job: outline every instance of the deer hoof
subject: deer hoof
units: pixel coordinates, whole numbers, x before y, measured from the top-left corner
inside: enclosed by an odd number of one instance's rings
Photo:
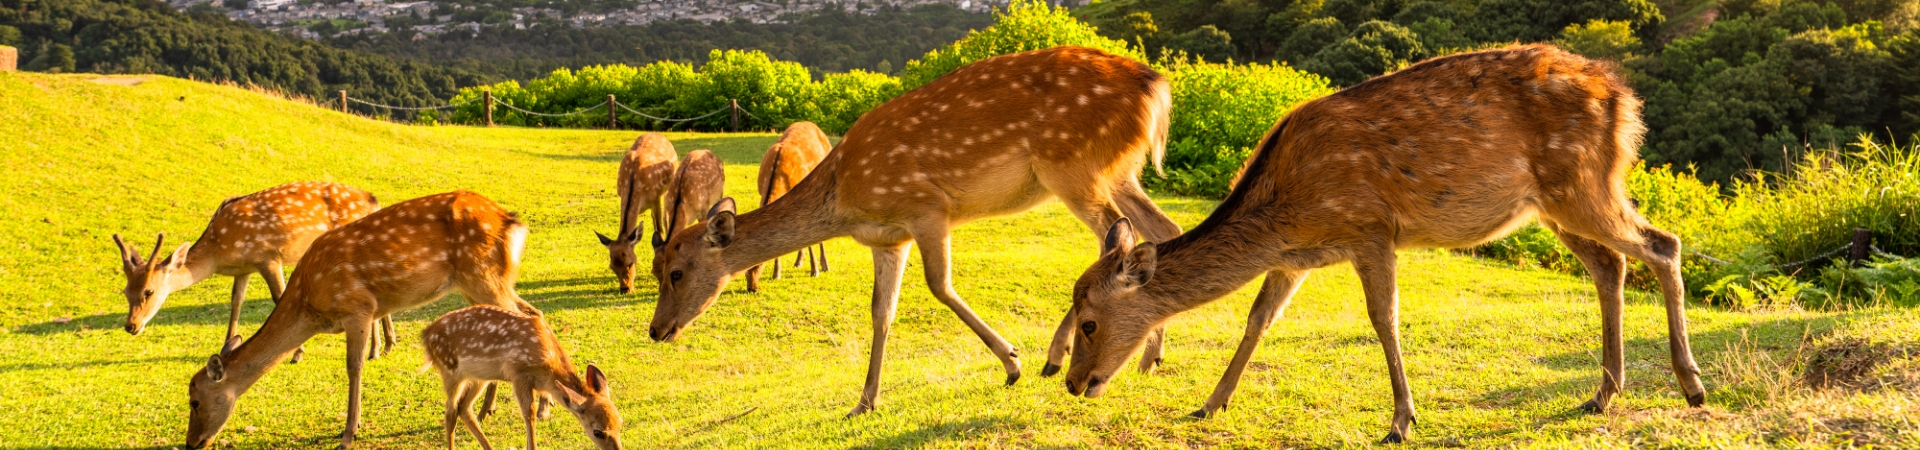
[[[304,356],[304,349],[297,349],[293,354],[289,360],[289,364],[296,364],[302,361]]]
[[[873,410],[873,408],[863,403],[863,404],[858,405],[850,412],[844,418],[852,418],[864,414]]]
[[[1060,371],[1061,367],[1060,365],[1049,362],[1043,368],[1041,372],[1041,376],[1046,377],[1050,377],[1056,375]]]
[[[1579,411],[1592,414],[1596,414],[1605,412],[1603,407],[1600,406],[1596,400],[1591,400],[1591,399],[1575,408]]]
[[[1012,373],[1008,374],[1006,381],[1006,386],[1012,386],[1018,381],[1021,376],[1021,374],[1017,372]]]
[[[1705,394],[1703,393],[1693,394],[1687,395],[1687,401],[1690,407],[1699,407],[1705,404]]]
[[[1391,432],[1378,443],[1382,444],[1399,444],[1403,443],[1405,439],[1398,431],[1394,432]]]

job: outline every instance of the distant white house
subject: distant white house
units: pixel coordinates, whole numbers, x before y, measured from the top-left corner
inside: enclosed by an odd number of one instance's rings
[[[255,10],[279,10],[295,4],[295,0],[252,0],[248,2],[248,8]]]

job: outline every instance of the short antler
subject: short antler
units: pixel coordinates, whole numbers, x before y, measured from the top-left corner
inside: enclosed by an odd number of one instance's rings
[[[123,269],[130,272],[140,265],[137,255],[128,246],[120,235],[116,233],[112,237],[120,252],[120,258],[123,264]]]
[[[156,242],[155,246],[147,260],[147,264],[153,264],[158,262],[157,258],[159,253],[162,249],[164,244],[164,233],[157,233]]]

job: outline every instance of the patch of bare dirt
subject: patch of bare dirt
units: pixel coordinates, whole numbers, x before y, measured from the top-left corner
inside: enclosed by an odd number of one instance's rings
[[[89,80],[95,83],[115,85],[126,86],[136,86],[146,81],[146,77],[142,76],[107,76]]]

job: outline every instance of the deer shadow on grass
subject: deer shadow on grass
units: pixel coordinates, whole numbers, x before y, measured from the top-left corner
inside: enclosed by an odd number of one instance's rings
[[[1730,349],[1747,348],[1770,352],[1776,357],[1775,362],[1790,365],[1801,340],[1825,331],[1857,314],[1847,313],[1842,315],[1808,318],[1785,318],[1703,331],[1697,325],[1688,332],[1691,347],[1707,388],[1707,401],[1709,405],[1725,394],[1728,385],[1716,383],[1714,366]],[[1596,327],[1591,344],[1582,349],[1554,354],[1531,356],[1532,363],[1549,369],[1580,374],[1563,380],[1544,384],[1516,385],[1483,393],[1471,403],[1480,408],[1508,408],[1551,399],[1568,399],[1564,405],[1556,405],[1556,413],[1535,418],[1532,428],[1579,419],[1591,415],[1576,408],[1591,397],[1601,381],[1603,352],[1597,328],[1597,310],[1594,319]],[[1677,394],[1667,395],[1679,389],[1672,374],[1665,331],[1662,325],[1657,336],[1625,340],[1626,388],[1613,401],[1618,406],[1625,397],[1646,399],[1658,395],[1656,402],[1660,408],[1688,408],[1686,401]],[[1514,431],[1489,431],[1486,438]]]

